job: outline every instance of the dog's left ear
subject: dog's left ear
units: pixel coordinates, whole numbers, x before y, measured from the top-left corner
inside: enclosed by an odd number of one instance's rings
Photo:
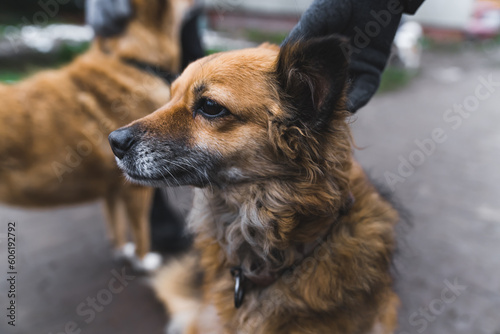
[[[346,103],[342,99],[347,82],[348,64],[348,52],[349,44],[348,40],[339,36],[333,35],[332,36],[294,41],[290,41],[281,47],[277,61],[276,72],[279,84],[284,94],[285,103],[292,108],[292,117],[315,129],[322,127],[330,120],[336,108],[346,108],[339,103]]]

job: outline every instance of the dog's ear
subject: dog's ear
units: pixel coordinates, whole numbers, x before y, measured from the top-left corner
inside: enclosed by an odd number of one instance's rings
[[[347,39],[336,35],[331,36],[304,40],[290,41],[281,47],[276,66],[276,72],[279,84],[284,95],[285,103],[291,109],[293,119],[299,120],[304,124],[316,129],[326,124],[332,116],[335,108],[346,108],[342,99],[347,82],[348,64],[348,54],[349,43]]]

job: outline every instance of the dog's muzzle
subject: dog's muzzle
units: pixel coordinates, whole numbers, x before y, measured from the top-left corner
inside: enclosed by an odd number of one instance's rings
[[[136,123],[112,132],[108,137],[111,148],[116,158],[118,167],[122,170],[129,181],[149,186],[172,186],[189,185],[202,187],[210,183],[210,170],[216,170],[217,162],[213,155],[205,150],[192,149],[181,140],[173,140],[153,134]]]

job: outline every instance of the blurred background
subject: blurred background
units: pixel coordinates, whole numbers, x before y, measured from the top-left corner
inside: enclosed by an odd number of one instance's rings
[[[379,94],[352,118],[354,137],[359,148],[355,155],[372,177],[387,188],[409,212],[411,219],[400,226],[401,246],[396,261],[396,286],[402,300],[398,334],[437,333],[500,334],[500,326],[500,163],[500,0],[427,0],[415,16],[406,16],[396,38],[390,63],[384,74]],[[161,333],[166,319],[149,286],[147,277],[134,275],[125,289],[102,308],[95,309],[95,316],[89,323],[76,312],[81,303],[87,304],[107,287],[108,281],[124,268],[122,264],[114,262],[105,235],[105,223],[98,204],[46,211],[27,211],[0,206],[0,262],[5,260],[6,225],[8,221],[18,221],[19,300],[17,327],[7,326],[4,315],[0,315],[0,333],[83,333],[104,334]],[[58,1],[58,9],[44,7],[45,0],[2,0],[0,4],[0,82],[12,84],[46,68],[60,67],[87,49],[93,37],[91,28],[83,26],[84,0]],[[279,44],[312,1],[306,0],[206,0],[200,27],[207,53],[252,46],[267,41]],[[2,277],[0,281],[0,306],[4,311],[3,296],[8,286]],[[489,92],[488,98],[479,98],[478,91]],[[185,209],[190,205],[179,200],[177,205]]]

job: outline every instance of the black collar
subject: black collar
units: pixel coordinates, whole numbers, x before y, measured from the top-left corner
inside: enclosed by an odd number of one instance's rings
[[[174,80],[178,77],[178,74],[175,74],[157,65],[152,64],[128,58],[122,58],[123,62],[136,68],[143,71],[155,76],[163,80],[167,84],[171,85]]]
[[[255,285],[265,287],[271,285],[277,281],[285,271],[292,270],[300,264],[300,262],[311,255],[315,250],[319,246],[323,243],[334,227],[340,218],[348,214],[355,203],[355,199],[352,193],[349,193],[349,196],[340,211],[338,216],[322,236],[311,243],[300,245],[301,250],[299,251],[302,255],[299,261],[291,267],[281,271],[280,273],[270,273],[261,277],[250,279],[245,276],[244,271],[241,266],[231,268],[230,270],[231,274],[235,280],[234,301],[235,308],[238,308],[242,305],[245,293],[245,285],[246,281],[249,281]]]

